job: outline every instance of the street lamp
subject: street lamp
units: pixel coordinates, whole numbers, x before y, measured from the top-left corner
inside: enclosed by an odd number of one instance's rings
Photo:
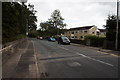
[[[118,28],[119,24],[118,26],[119,22],[119,0],[117,0],[117,19],[116,32],[116,40],[115,45],[115,49],[118,50]]]

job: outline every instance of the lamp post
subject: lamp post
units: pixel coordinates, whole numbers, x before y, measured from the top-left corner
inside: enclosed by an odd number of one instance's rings
[[[119,22],[119,0],[117,0],[117,19],[116,32],[116,40],[115,45],[115,49],[118,50],[118,28],[119,24],[118,26]]]

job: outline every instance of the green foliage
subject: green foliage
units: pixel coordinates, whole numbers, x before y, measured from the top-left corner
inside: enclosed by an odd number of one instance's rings
[[[37,20],[35,14],[36,11],[34,9],[32,5],[32,8],[30,4],[28,7],[23,3],[11,2],[5,3],[7,2],[3,2],[2,5],[2,35],[3,35],[2,39],[2,43],[4,43],[16,40],[21,38],[21,34],[22,36],[24,35],[25,37],[27,29],[28,26],[29,30],[34,30],[36,29],[36,25],[35,23]]]
[[[21,34],[17,36],[17,40],[18,39],[26,38],[26,36],[22,34]]]
[[[107,18],[105,27],[107,30],[106,39],[110,41],[115,41],[116,37],[116,26],[117,22],[116,24],[117,19],[116,15],[108,15],[108,20]],[[118,28],[119,30],[119,34],[118,38],[120,39],[120,28]],[[119,26],[120,24],[120,19],[119,21]]]
[[[59,36],[54,36],[54,37],[57,41],[59,38]]]
[[[106,40],[109,42],[113,42],[113,46],[115,44],[116,40],[116,28],[117,20],[117,16],[115,15],[108,15],[108,19],[107,17],[105,28],[107,29],[106,38]],[[118,31],[118,50],[120,50],[120,21],[119,19],[118,26],[119,24]]]
[[[93,36],[86,36],[85,39],[87,41],[89,39],[91,43],[91,46],[103,46],[104,41],[106,38],[105,37]]]
[[[45,37],[49,37],[54,36],[59,34],[59,35],[65,31],[64,27],[67,25],[64,23],[63,22],[64,19],[63,19],[59,10],[54,10],[54,12],[52,14],[50,19],[47,19],[49,20],[45,22],[41,22],[40,25],[41,28],[38,30],[40,34],[41,35]]]
[[[51,13],[51,17],[48,22],[53,24],[53,28],[54,27],[58,28],[59,25],[59,28],[63,29],[65,25],[66,26],[67,25],[63,23],[64,17],[63,19],[59,10],[54,10],[52,14]]]
[[[30,37],[37,37],[39,35],[37,31],[35,30],[33,30],[29,32],[28,35]]]

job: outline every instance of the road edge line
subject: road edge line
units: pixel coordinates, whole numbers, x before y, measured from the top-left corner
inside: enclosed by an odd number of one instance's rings
[[[86,47],[84,44],[82,47],[84,46],[84,47],[94,50],[98,51],[104,53],[102,54],[106,53],[110,55],[115,57],[119,57],[120,56],[116,54],[109,52],[111,53],[104,51],[103,51],[100,49],[95,49],[94,47],[88,46]],[[78,45],[80,44],[76,44],[72,43],[71,45],[81,47],[81,46],[80,45],[82,44]]]
[[[113,67],[114,65],[103,61],[98,59],[93,58],[80,53],[75,53],[81,56],[95,61],[108,65]]]

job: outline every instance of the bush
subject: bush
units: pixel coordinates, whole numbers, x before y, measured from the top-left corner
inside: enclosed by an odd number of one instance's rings
[[[22,39],[26,37],[26,35],[25,35],[21,34],[17,36],[18,41],[20,39]]]
[[[85,38],[86,42],[89,38],[90,42],[90,45],[93,46],[98,47],[103,46],[104,41],[106,38],[105,37],[93,36],[86,36]]]
[[[75,39],[70,39],[71,43],[81,44],[85,45],[85,40],[81,40]]]
[[[57,36],[53,37],[57,40],[59,39],[59,36]]]
[[[37,31],[35,30],[31,31],[28,33],[29,38],[30,37],[34,37],[33,38],[38,36],[39,35]]]

